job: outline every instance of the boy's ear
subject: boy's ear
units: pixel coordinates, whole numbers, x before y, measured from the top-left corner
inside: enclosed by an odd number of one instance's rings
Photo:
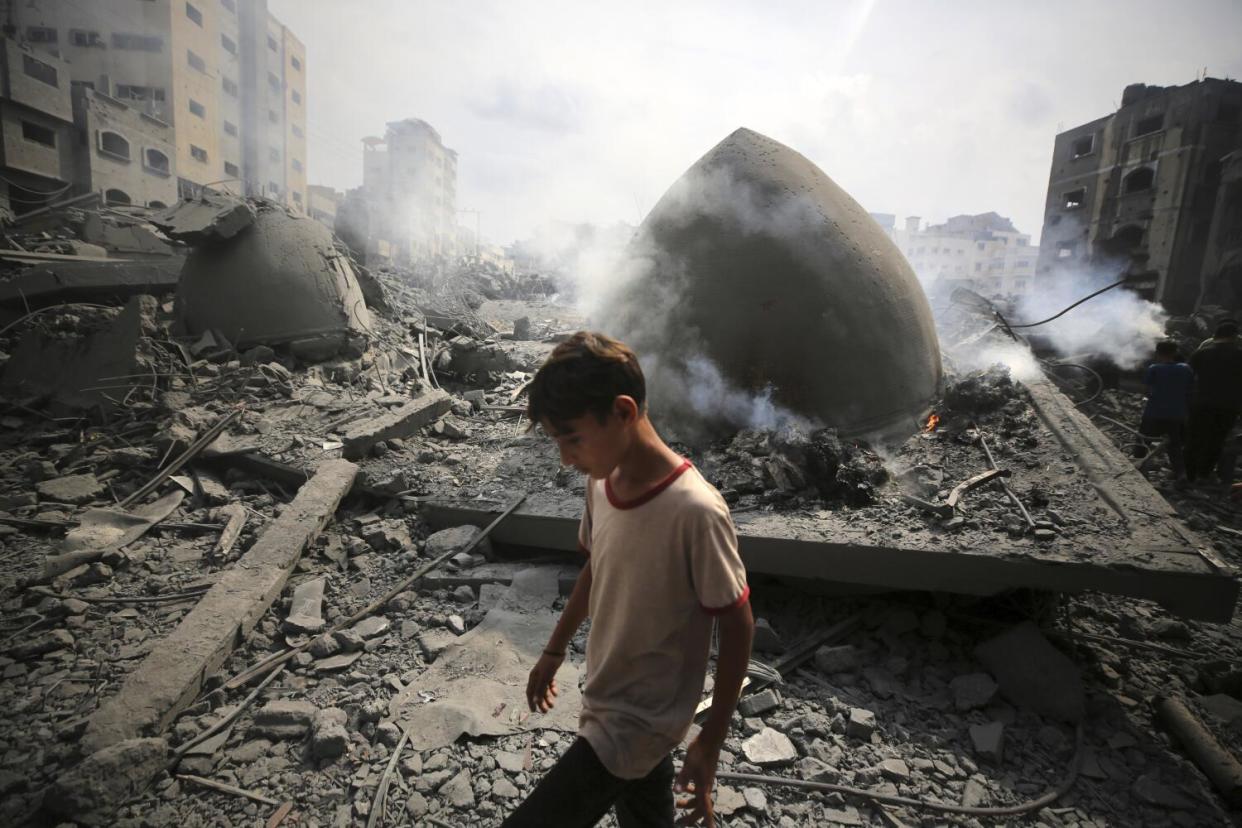
[[[619,418],[623,423],[631,423],[636,420],[639,412],[637,404],[633,398],[627,395],[619,395],[614,399],[613,408],[613,414]]]

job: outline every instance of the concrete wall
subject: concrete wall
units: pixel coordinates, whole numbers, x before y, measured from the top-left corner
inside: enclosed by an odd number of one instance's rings
[[[307,189],[308,209],[308,215],[331,230],[335,228],[338,206],[345,196],[331,187],[316,185],[309,185]]]
[[[69,92],[70,80],[67,65],[50,53],[32,50],[10,39],[0,39],[0,167],[13,184],[6,183],[0,198],[0,205],[18,214],[39,208],[67,193],[67,186],[73,176],[72,105]]]
[[[177,201],[176,152],[172,127],[118,101],[93,90],[81,88],[75,90],[76,128],[86,141],[79,145],[78,164],[79,190],[101,192],[109,202],[116,199],[116,190],[128,196],[132,204],[143,205],[160,204],[167,206]],[[125,159],[101,149],[100,135],[105,132],[119,134],[129,142],[129,158]],[[158,153],[168,160],[169,170],[162,171],[152,153]]]

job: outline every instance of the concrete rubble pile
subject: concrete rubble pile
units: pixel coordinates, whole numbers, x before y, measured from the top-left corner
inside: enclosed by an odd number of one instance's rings
[[[418,287],[396,270],[365,272],[318,234],[292,259],[278,254],[292,219],[272,204],[214,201],[177,207],[156,219],[193,282],[90,309],[64,304],[0,334],[10,364],[33,331],[64,350],[130,322],[138,368],[118,371],[142,376],[101,402],[6,390],[0,425],[0,706],[0,823],[60,820],[86,825],[265,824],[277,814],[300,825],[363,826],[378,806],[389,824],[496,825],[573,740],[573,710],[560,719],[526,715],[520,686],[475,685],[459,666],[489,654],[481,637],[552,623],[581,562],[574,554],[484,539],[477,528],[432,520],[441,504],[467,504],[497,516],[520,495],[577,517],[584,482],[560,468],[554,448],[518,420],[524,386],[559,334],[585,324],[579,313],[550,299],[467,298],[447,285]],[[779,670],[779,683],[757,669],[721,754],[721,771],[826,782],[975,808],[1014,806],[1058,785],[1076,756],[1080,774],[1068,794],[1036,814],[1045,825],[1225,824],[1229,806],[1152,720],[1154,698],[1183,697],[1228,751],[1242,750],[1242,649],[1237,626],[1176,619],[1152,603],[1096,594],[835,594],[755,576],[756,660]],[[889,445],[828,428],[778,431],[743,429],[683,450],[726,495],[735,511],[799,522],[823,513],[842,514],[879,537],[933,531],[945,546],[1012,539],[1035,548],[1078,537],[1100,543],[1120,527],[1075,516],[1086,485],[1063,470],[1074,462],[1043,433],[1027,392],[1004,369],[950,370],[939,391],[918,402],[938,416]],[[836,793],[811,792],[722,778],[716,808],[734,826],[917,824],[927,813]],[[256,262],[253,290],[263,293],[266,279],[315,294],[302,308],[319,320],[299,330],[238,327],[213,314],[212,285],[229,294],[237,256]],[[1242,513],[1188,493],[1174,504],[1227,558],[1242,561]],[[988,467],[985,440],[1002,474],[950,497]],[[497,676],[520,671],[522,642],[511,643]],[[571,642],[569,666],[583,667],[587,629]],[[999,481],[1006,480],[1033,520],[1022,520]],[[443,557],[447,563],[406,584],[414,574]],[[996,824],[984,811],[963,824]]]

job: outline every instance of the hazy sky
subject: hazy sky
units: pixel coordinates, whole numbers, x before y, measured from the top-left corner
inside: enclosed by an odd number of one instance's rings
[[[1193,81],[1205,68],[1210,76],[1242,78],[1242,2],[1232,0],[1094,2],[1051,0],[873,0],[782,2],[623,2],[355,0],[269,0],[269,8],[308,46],[309,181],[344,189],[361,184],[361,137],[383,134],[386,122],[415,116],[429,121],[459,154],[459,207],[481,209],[483,236],[505,244],[549,220],[637,223],[683,170],[738,125],[761,131],[807,155],[869,210],[941,220],[950,215],[996,210],[1036,237],[1039,233],[1054,134],[1114,110],[1127,83],[1174,85]]]

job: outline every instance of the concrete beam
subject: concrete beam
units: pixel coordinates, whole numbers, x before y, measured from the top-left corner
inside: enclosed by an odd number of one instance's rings
[[[282,513],[233,567],[228,570],[168,637],[161,641],[124,683],[119,692],[92,715],[82,740],[84,751],[88,754],[129,739],[158,735],[198,696],[206,676],[218,670],[232,650],[254,627],[281,592],[297,560],[332,517],[342,498],[349,492],[358,470],[352,462],[336,459],[323,464]]]
[[[431,423],[449,411],[451,407],[451,399],[445,391],[436,388],[399,407],[383,414],[356,423],[350,426],[343,436],[343,455],[353,460],[364,457],[376,443],[383,440],[408,437],[424,426]]]

